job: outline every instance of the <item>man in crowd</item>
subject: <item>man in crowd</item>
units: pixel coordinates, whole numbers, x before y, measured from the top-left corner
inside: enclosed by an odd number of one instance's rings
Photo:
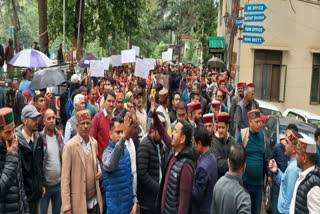
[[[23,123],[15,129],[16,133],[19,143],[19,151],[21,154],[21,158],[23,173],[24,186],[28,201],[30,210],[30,213],[38,213],[40,199],[45,192],[45,188],[43,185],[43,180],[44,176],[43,171],[43,143],[42,139],[39,134],[38,129],[38,120],[41,115],[33,105],[27,105],[22,109],[21,118]]]
[[[317,146],[317,150],[316,163],[317,166],[320,167],[320,128],[318,128],[315,132],[315,141]]]
[[[32,95],[33,96],[35,95],[33,90],[30,87],[31,82],[33,74],[32,75],[32,71],[31,68],[26,68],[28,69],[25,69],[22,73],[23,80],[21,81],[19,86],[19,90],[21,93],[25,90],[28,90]]]
[[[64,142],[65,144],[72,138],[77,134],[77,118],[75,113],[67,122],[66,124],[65,131]],[[73,101],[75,112],[78,112],[85,109],[85,98],[82,94],[78,94],[74,97]]]
[[[235,109],[234,115],[234,119],[233,123],[234,123],[235,138],[237,139],[241,128],[242,129],[247,128],[249,125],[247,114],[250,111],[255,109],[259,109],[259,105],[258,104],[254,99],[254,85],[253,83],[249,83],[245,89],[243,98],[237,105]]]
[[[246,190],[243,186],[242,181],[242,177],[244,173],[246,166],[246,152],[242,145],[234,144],[230,147],[230,152],[228,156],[227,162],[229,170],[216,184],[213,193],[212,203],[211,210],[211,214],[220,213],[236,213],[251,214],[251,201],[250,196]]]
[[[195,92],[199,97],[198,101],[201,103],[202,109],[202,114],[205,114],[206,112],[207,104],[208,104],[206,99],[205,98],[201,96],[200,91],[200,86],[199,82],[194,82],[192,88],[194,93]]]
[[[124,109],[124,95],[121,91],[120,93],[117,93],[116,96],[116,106],[113,112],[113,116],[115,117],[116,116],[120,116],[121,111]]]
[[[244,186],[247,190],[249,192],[252,204],[251,205],[251,209],[253,214],[260,213],[261,209],[262,194],[263,178],[264,172],[267,172],[267,162],[265,155],[264,140],[264,136],[260,126],[261,119],[260,118],[260,111],[257,109],[248,112],[247,116],[248,118],[249,127],[241,130],[237,140],[237,143],[241,144],[245,147],[247,155],[246,160],[246,169],[243,178]]]
[[[228,168],[227,159],[229,154],[231,145],[233,145],[235,142],[234,138],[229,134],[228,129],[229,131],[230,118],[229,114],[225,112],[222,112],[216,115],[217,125],[217,133],[215,138],[214,138],[210,148],[211,152],[213,153],[216,158],[218,167],[218,178],[223,177],[228,170]]]
[[[305,139],[300,138],[297,144],[297,155],[296,153],[297,163],[298,166],[301,170],[301,172],[295,186],[290,206],[290,214],[319,213],[320,211],[320,169],[315,166],[316,154],[316,144],[313,140]]]
[[[178,121],[185,120],[189,121],[188,118],[188,108],[187,104],[183,101],[180,101],[177,106],[177,113],[176,111],[177,119],[173,122],[171,124],[171,130],[173,130],[175,126]]]
[[[61,179],[62,157],[62,152],[64,144],[63,139],[56,128],[56,116],[53,110],[49,108],[44,113],[44,123],[45,127],[40,134],[43,140],[43,151],[44,159],[43,166],[44,180],[44,184],[46,191],[44,195],[40,201],[40,210],[41,214],[44,214],[48,212],[49,203],[51,200],[52,206],[52,214],[60,214],[61,204],[61,185],[60,183]]]
[[[196,150],[200,155],[194,177],[193,181],[192,198],[192,213],[210,214],[210,209],[212,201],[212,191],[218,178],[218,174],[216,158],[214,156],[209,150],[209,147],[211,143],[208,131],[202,127],[198,127],[195,131],[194,135],[194,139],[195,143],[194,145]]]
[[[238,103],[243,99],[244,95],[244,90],[246,86],[246,83],[244,82],[239,82],[237,85],[237,92],[238,94],[232,98],[231,103],[231,105],[229,109],[230,117],[231,118],[230,125],[230,132],[234,137],[234,117],[235,109]]]
[[[212,142],[215,136],[214,137],[215,133],[214,118],[214,114],[210,113],[208,114],[203,115],[203,123],[209,134],[210,142]],[[211,149],[211,145],[210,143],[210,147]]]
[[[177,106],[181,99],[180,93],[178,92],[174,92],[173,95],[172,104],[172,108],[170,112],[169,111],[170,121],[173,122],[177,119]]]
[[[125,117],[125,121],[120,117],[115,117],[111,119],[110,126],[110,141],[102,156],[102,165],[103,181],[105,192],[106,201],[107,207],[107,213],[122,213],[124,214],[132,212],[136,213],[137,203],[137,198],[133,195],[134,189],[132,179],[131,164],[130,155],[126,145],[125,146],[125,141],[129,139],[130,134],[131,130],[132,120],[128,112]]]
[[[62,205],[62,209],[65,214],[78,213],[82,213],[95,214],[102,213],[102,199],[99,181],[101,177],[101,172],[98,159],[97,158],[97,143],[95,139],[89,136],[89,132],[91,124],[91,120],[90,111],[86,109],[76,112],[77,126],[77,135],[72,138],[64,147],[62,162],[61,189]]]
[[[189,121],[190,121],[193,128],[195,128],[200,125],[202,125],[202,114],[201,103],[199,102],[188,103],[188,109],[190,114]]]
[[[90,131],[90,136],[94,137],[97,141],[98,145],[98,159],[101,160],[102,154],[107,146],[108,146],[110,137],[109,136],[109,129],[110,121],[113,116],[112,113],[114,109],[115,105],[116,96],[113,90],[107,89],[104,93],[104,97],[103,110],[95,115],[95,116],[92,121],[92,125]]]
[[[166,121],[166,129],[169,135],[172,131],[171,128],[171,123],[169,114],[167,109],[169,104],[168,90],[165,88],[164,88],[159,91],[159,105],[157,109],[157,112],[161,112],[163,115]]]
[[[89,94],[89,98],[88,103],[90,104],[95,108],[96,112],[96,113],[100,111],[99,106],[98,102],[97,104],[98,95],[97,90],[93,87],[91,88],[90,89]]]
[[[21,160],[19,160],[18,147],[18,143],[15,134],[15,127],[13,110],[10,108],[1,108],[0,111],[0,213],[29,213],[29,205],[28,205],[23,182],[23,175],[22,171]]]
[[[269,161],[269,168],[272,173],[274,173],[275,177],[274,179],[277,184],[280,188],[278,202],[277,207],[279,213],[289,213],[290,204],[293,194],[295,184],[299,176],[300,170],[297,165],[296,154],[296,147],[298,139],[302,137],[300,134],[294,131],[290,131],[285,138],[280,141],[285,147],[285,154],[289,159],[288,166],[284,172],[278,169],[276,161],[273,159]]]
[[[164,150],[163,145],[161,141],[161,137],[153,124],[151,122],[148,134],[143,138],[138,148],[137,155],[137,161],[138,183],[138,197],[140,209],[140,214],[157,213],[155,206],[156,202],[157,195],[159,194],[160,186],[161,181],[163,176],[163,169],[162,167],[164,163]]]
[[[134,97],[135,111],[138,121],[142,128],[144,133],[146,133],[147,119],[147,113],[145,109],[144,110],[142,103],[143,105],[143,93],[141,91],[137,90],[134,93]]]

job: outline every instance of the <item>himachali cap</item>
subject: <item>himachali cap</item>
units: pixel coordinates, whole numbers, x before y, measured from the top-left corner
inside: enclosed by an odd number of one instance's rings
[[[221,91],[224,97],[225,97],[227,93],[228,93],[224,87],[220,86],[219,90]]]
[[[10,108],[5,107],[0,109],[0,127],[2,127],[11,123],[14,122],[14,117],[13,110]]]
[[[201,82],[201,88],[203,88],[207,87],[207,83],[205,82]]]
[[[193,102],[188,104],[188,108],[189,112],[194,112],[192,111],[199,110],[200,109],[201,111],[201,103],[199,102]]]
[[[222,113],[218,113],[216,116],[217,123],[218,122],[225,122],[223,123],[229,124],[230,120],[230,116],[229,113],[225,112],[220,112]]]
[[[260,120],[260,110],[259,109],[256,109],[249,111],[247,114],[249,120],[259,118]]]
[[[220,108],[221,103],[218,101],[212,101],[211,104],[213,109],[216,109]]]
[[[79,124],[80,123],[87,120],[91,121],[91,117],[90,110],[86,109],[84,110],[82,110],[76,113],[76,117]]]
[[[248,82],[247,87],[251,87],[254,88],[254,83],[249,83]]]
[[[162,88],[159,92],[159,100],[163,100],[167,99],[168,95],[168,90],[166,88]]]
[[[187,83],[188,82],[192,81],[192,77],[191,76],[187,76],[186,79]]]
[[[313,140],[309,139],[307,139],[299,138],[297,145],[296,145],[299,150],[305,153],[314,154],[318,153],[317,152],[316,144]]]
[[[239,82],[237,85],[238,89],[240,87],[241,88],[245,88],[246,87],[246,83],[244,82]]]
[[[260,119],[263,121],[266,121],[268,118],[268,116],[261,113],[260,115]]]
[[[225,79],[220,79],[218,83],[219,83],[220,86],[221,83],[225,83]]]
[[[203,115],[203,122],[204,124],[209,123],[213,123],[214,115],[213,113],[211,113]]]
[[[117,100],[122,100],[123,102],[124,98],[124,94],[122,93],[116,93],[116,100],[119,101]]]

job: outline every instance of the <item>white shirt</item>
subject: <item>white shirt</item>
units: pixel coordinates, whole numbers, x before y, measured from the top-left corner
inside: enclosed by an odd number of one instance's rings
[[[29,145],[31,139],[32,142],[34,142],[34,137],[33,132],[31,137],[27,134],[23,128],[22,127],[22,131],[21,132],[23,136],[26,140]]]
[[[137,202],[137,193],[136,195],[137,189],[137,178],[136,161],[136,152],[134,143],[131,138],[130,139],[125,141],[125,144],[128,150],[130,157],[131,163],[131,167],[133,179],[133,187],[134,203]]]
[[[168,109],[166,109],[161,105],[160,104],[156,110],[156,112],[159,112],[163,113],[164,116],[166,121],[166,129],[169,135],[171,134],[171,123],[169,113],[168,114]]]
[[[310,214],[316,214],[320,213],[320,187],[316,186],[312,187],[314,188],[311,188],[307,195],[307,207],[309,211]],[[302,181],[305,179],[309,172],[310,172],[315,169],[315,166],[312,166],[300,173],[300,175],[295,185],[293,195],[290,206],[290,214],[294,214],[295,209],[295,205],[297,190]]]

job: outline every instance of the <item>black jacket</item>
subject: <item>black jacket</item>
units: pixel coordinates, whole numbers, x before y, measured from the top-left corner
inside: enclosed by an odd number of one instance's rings
[[[163,173],[162,167],[164,163],[164,153],[163,144],[158,144],[147,134],[142,140],[138,148],[137,153],[137,165],[138,187],[138,194],[137,192],[139,202],[141,207],[145,209],[154,210],[155,208],[156,199],[160,189],[159,172],[160,174],[159,167],[160,163],[159,162],[159,155],[157,145],[159,145],[161,161],[161,169]]]
[[[0,213],[13,214],[18,214],[22,213],[24,214],[29,213],[29,209],[24,189],[23,182],[21,166],[20,160],[17,152],[7,151],[4,145],[0,142]]]
[[[43,169],[43,141],[38,132],[34,132],[34,144],[32,149],[29,144],[24,137],[21,131],[22,131],[23,125],[21,125],[15,129],[19,144],[19,149],[21,156],[24,185],[24,186],[27,197],[29,203],[33,202],[37,202],[40,200],[42,193],[42,185],[44,180]]]

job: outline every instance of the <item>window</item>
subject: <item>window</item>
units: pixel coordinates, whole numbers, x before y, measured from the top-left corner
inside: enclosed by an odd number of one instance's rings
[[[312,78],[311,83],[311,92],[310,103],[313,104],[320,104],[320,53],[314,53],[313,58]]]
[[[282,57],[282,51],[264,50],[255,50],[254,66],[253,79],[255,86],[255,96],[259,99],[263,100],[272,101],[284,102],[285,96],[286,67],[286,65],[281,65]]]

